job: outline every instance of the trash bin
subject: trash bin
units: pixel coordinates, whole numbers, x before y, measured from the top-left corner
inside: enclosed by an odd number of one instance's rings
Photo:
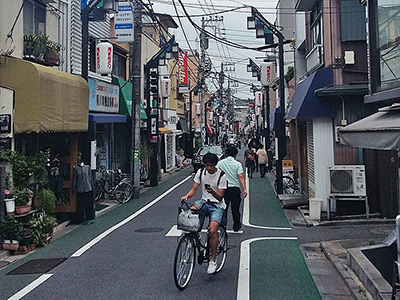
[[[321,218],[322,200],[323,199],[315,198],[310,198],[309,201],[309,216],[311,220],[320,220]]]

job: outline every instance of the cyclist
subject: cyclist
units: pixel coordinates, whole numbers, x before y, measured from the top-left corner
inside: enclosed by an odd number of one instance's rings
[[[243,197],[247,197],[247,192],[244,174],[242,164],[234,158],[238,155],[238,150],[234,147],[228,147],[226,150],[226,156],[228,157],[222,160],[218,163],[217,167],[225,172],[228,180],[228,187],[225,193],[225,197],[227,209],[231,203],[231,208],[233,220],[233,229],[235,232],[239,231],[242,225],[240,219],[240,209],[241,197],[240,184],[243,188]],[[223,223],[225,223],[225,217]]]
[[[193,209],[199,209],[204,204],[202,211],[210,215],[209,234],[210,238],[211,258],[208,266],[207,273],[211,274],[215,273],[217,268],[216,257],[216,250],[218,242],[217,229],[222,219],[226,205],[223,199],[227,185],[227,180],[224,172],[216,167],[218,160],[217,154],[207,153],[203,158],[204,168],[199,169],[195,175],[193,185],[190,191],[185,196],[181,197],[181,200],[185,201],[195,195],[200,185],[201,185],[202,196],[200,200],[196,201],[194,206],[190,207]]]

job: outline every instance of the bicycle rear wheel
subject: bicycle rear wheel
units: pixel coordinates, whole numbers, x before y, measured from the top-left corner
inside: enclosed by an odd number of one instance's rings
[[[174,261],[174,281],[176,286],[179,290],[183,290],[188,284],[192,276],[195,264],[195,251],[196,253],[194,241],[189,235],[184,235],[179,241],[176,251]]]
[[[98,182],[96,182],[95,189],[95,201],[97,201],[102,197],[103,193],[103,189],[102,185]]]
[[[123,179],[116,187],[114,193],[116,200],[121,203],[125,203],[131,199],[133,195],[134,190],[133,185],[128,179]]]
[[[221,226],[219,226],[217,230],[218,238],[218,242],[216,256],[217,268],[216,273],[220,272],[224,266],[226,260],[228,247],[227,240],[227,234],[225,229]]]
[[[294,180],[289,176],[283,176],[283,190],[284,194],[294,194],[296,190],[296,184]]]

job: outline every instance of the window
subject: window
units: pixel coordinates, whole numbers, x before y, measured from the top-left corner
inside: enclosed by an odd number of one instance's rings
[[[113,75],[120,78],[125,80],[126,76],[126,56],[120,53],[117,53],[114,48],[113,62],[113,66],[112,75]]]
[[[319,3],[315,6],[311,12],[311,28],[310,26],[311,34],[311,48],[312,50],[315,46],[323,44],[322,43],[322,15],[321,2],[317,2]]]
[[[379,63],[380,69],[380,89],[388,89],[400,86],[400,8],[398,0],[377,0],[378,6],[377,18],[378,20],[378,33],[379,37],[378,42]]]
[[[23,27],[25,35],[40,34],[45,34],[46,14],[46,8],[44,4],[40,4],[36,2],[28,0],[24,0],[23,17]]]

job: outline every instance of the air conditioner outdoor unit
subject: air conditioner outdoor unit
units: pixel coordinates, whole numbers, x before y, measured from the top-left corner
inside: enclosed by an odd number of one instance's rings
[[[336,165],[329,167],[329,173],[330,195],[337,197],[366,196],[365,165]]]

